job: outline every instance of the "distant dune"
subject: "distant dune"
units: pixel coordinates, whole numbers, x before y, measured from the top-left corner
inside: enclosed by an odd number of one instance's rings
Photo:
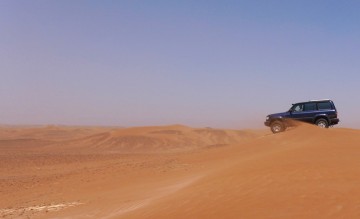
[[[174,152],[184,151],[207,147],[215,147],[244,142],[256,136],[256,133],[234,130],[223,130],[208,128],[200,129],[196,129],[184,126],[177,125],[175,126],[143,127],[120,129],[100,133],[77,139],[52,145],[51,150],[55,148],[61,148],[63,151],[68,153],[72,151],[92,152],[123,153],[151,153]]]
[[[273,136],[269,130],[224,130],[208,128],[193,128],[179,125],[158,127],[112,128],[84,127],[79,128],[63,127],[16,128],[2,127],[0,131],[0,217],[9,218],[178,218],[360,218],[360,131],[340,128],[324,129],[309,125],[303,125]]]
[[[207,147],[215,147],[244,142],[260,134],[256,132],[237,130],[224,130],[208,128],[192,128],[180,125],[175,125],[171,126],[146,127],[124,128],[79,127],[70,127],[52,126],[32,128],[4,128],[0,129],[0,139],[3,149],[7,144],[11,147],[16,146],[27,146],[27,150],[33,149],[33,151],[39,150],[58,153],[91,153],[95,152],[114,153],[149,153],[176,152],[190,150]]]

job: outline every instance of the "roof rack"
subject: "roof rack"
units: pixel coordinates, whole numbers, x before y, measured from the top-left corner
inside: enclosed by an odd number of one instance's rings
[[[325,101],[330,101],[330,99],[319,99],[317,100],[311,100],[308,102],[312,102]]]

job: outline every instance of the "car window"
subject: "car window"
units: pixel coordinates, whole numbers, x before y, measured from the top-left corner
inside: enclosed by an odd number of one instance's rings
[[[330,103],[331,102],[319,102],[321,103],[317,103],[319,111],[320,110],[332,109],[332,107]]]
[[[293,106],[292,110],[295,112],[299,112],[303,111],[303,104],[297,104]]]
[[[316,110],[316,103],[305,103],[304,106],[304,111],[312,111]]]

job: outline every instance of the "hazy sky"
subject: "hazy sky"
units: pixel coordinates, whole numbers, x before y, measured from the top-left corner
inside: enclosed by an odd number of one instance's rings
[[[295,102],[324,98],[333,99],[338,109],[342,127],[360,128],[360,1],[304,0],[261,1],[251,0],[247,1],[171,0],[158,1],[154,0],[86,1],[28,1],[1,0],[0,8],[0,124],[55,124],[78,125],[110,125],[129,126],[173,124],[178,123],[198,127],[205,126],[235,128],[247,128],[262,127],[266,114],[285,111]]]

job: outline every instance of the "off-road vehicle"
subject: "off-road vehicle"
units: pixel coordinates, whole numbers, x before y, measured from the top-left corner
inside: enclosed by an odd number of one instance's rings
[[[266,117],[265,125],[270,127],[271,131],[274,133],[278,133],[286,130],[286,128],[294,125],[293,121],[299,121],[314,124],[318,126],[323,128],[327,128],[330,126],[338,124],[339,120],[337,116],[337,111],[333,101],[327,99],[322,100],[314,100],[292,104],[292,107],[288,111],[281,113],[271,114]]]

